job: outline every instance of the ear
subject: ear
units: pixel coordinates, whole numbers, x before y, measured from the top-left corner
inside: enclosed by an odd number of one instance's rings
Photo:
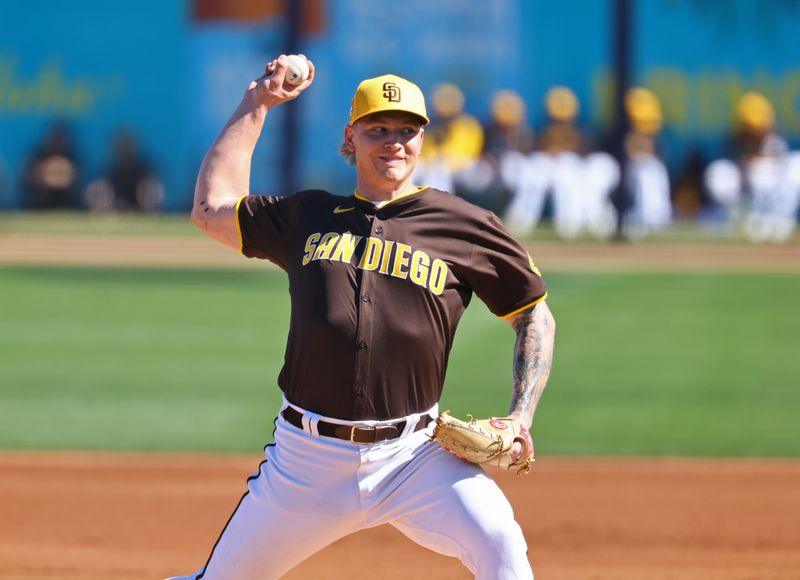
[[[344,132],[344,140],[345,146],[350,153],[355,152],[355,146],[353,142],[353,136],[354,132],[352,126],[346,125]]]

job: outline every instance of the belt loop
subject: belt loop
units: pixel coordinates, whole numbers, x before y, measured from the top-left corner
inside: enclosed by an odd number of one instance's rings
[[[315,437],[319,437],[318,427],[318,423],[321,415],[307,411],[304,412],[302,417],[303,429],[306,432]]]
[[[399,437],[404,437],[413,433],[414,433],[418,422],[419,422],[421,415],[416,413],[409,415],[406,419],[406,423],[403,430]]]

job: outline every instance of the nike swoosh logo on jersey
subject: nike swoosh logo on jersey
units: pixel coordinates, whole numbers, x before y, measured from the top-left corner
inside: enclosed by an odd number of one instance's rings
[[[338,207],[334,208],[333,213],[336,214],[347,212],[352,210],[356,208],[352,207],[348,207],[336,206]]]

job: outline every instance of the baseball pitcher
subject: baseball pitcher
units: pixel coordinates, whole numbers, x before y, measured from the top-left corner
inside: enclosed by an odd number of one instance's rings
[[[422,92],[415,84],[393,74],[367,79],[356,88],[341,150],[356,168],[355,194],[343,198],[318,188],[280,196],[249,194],[250,159],[271,109],[298,97],[313,85],[314,65],[308,61],[308,78],[296,85],[285,82],[289,57],[282,55],[268,63],[265,74],[250,84],[241,102],[204,159],[197,180],[192,219],[208,235],[249,257],[271,260],[288,274],[291,299],[291,320],[284,365],[277,380],[284,397],[275,422],[274,442],[265,449],[265,459],[199,572],[186,578],[247,580],[277,578],[325,546],[350,533],[387,522],[427,549],[458,558],[478,579],[495,580],[533,578],[525,540],[508,501],[483,466],[528,471],[533,459],[533,444],[528,430],[551,368],[555,323],[545,302],[546,288],[532,259],[493,214],[452,195],[411,181],[429,121]],[[507,416],[460,421],[437,408],[457,323],[474,294],[516,331],[510,407]],[[257,295],[251,303],[230,308],[259,308]]]

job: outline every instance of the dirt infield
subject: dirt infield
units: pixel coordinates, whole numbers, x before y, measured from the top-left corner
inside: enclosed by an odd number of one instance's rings
[[[523,477],[494,472],[512,502],[527,537],[538,580],[792,580],[800,578],[800,461],[744,460],[573,459],[541,457],[531,475]],[[256,469],[261,456],[166,455],[86,453],[0,452],[0,577],[4,579],[154,579],[195,570],[205,560],[216,537],[244,491],[246,476]],[[451,579],[471,577],[457,561],[420,548],[387,525],[344,538],[300,565],[288,575],[288,579]]]

